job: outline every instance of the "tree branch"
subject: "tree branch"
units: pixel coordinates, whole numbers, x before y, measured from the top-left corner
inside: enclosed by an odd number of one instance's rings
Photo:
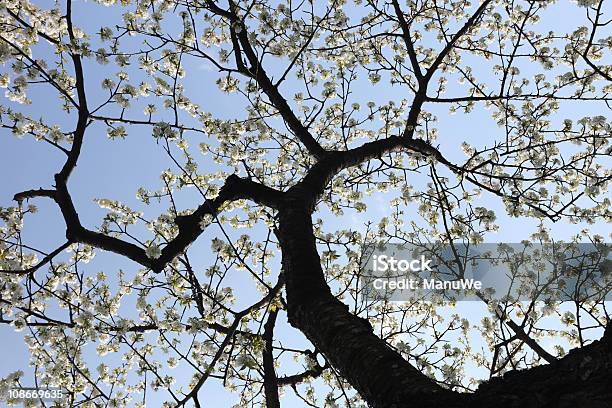
[[[73,204],[71,196],[60,174],[56,174],[56,190],[29,190],[16,194],[14,199],[18,201],[28,198],[44,196],[54,199],[60,209],[66,225],[66,236],[69,243],[82,243],[125,256],[130,259],[157,272],[161,271],[165,266],[188,247],[203,232],[200,222],[205,215],[215,216],[225,202],[241,199],[248,199],[271,208],[277,208],[283,198],[283,194],[279,191],[250,180],[231,175],[227,179],[216,198],[207,200],[189,215],[176,216],[175,222],[179,229],[179,233],[162,250],[161,256],[156,259],[149,258],[144,249],[137,245],[120,239],[87,229],[82,226],[77,212]]]
[[[418,81],[420,82],[423,77],[417,57],[409,26],[397,0],[392,0],[393,6],[401,28],[403,33],[402,37],[406,46],[406,47],[413,70]]]
[[[518,339],[522,340],[526,344],[539,356],[549,363],[556,361],[558,360],[556,358],[545,350],[530,336],[525,332],[522,326],[520,326],[511,319],[507,319],[505,323],[512,329]]]
[[[472,15],[462,27],[451,39],[444,48],[438,55],[430,67],[428,68],[424,77],[424,81],[428,82],[439,67],[442,62],[450,52],[453,48],[456,42],[473,26],[476,21],[483,13],[491,1],[492,0],[485,0],[479,7],[476,12]]]
[[[71,242],[67,242],[62,245],[43,257],[37,264],[29,268],[21,270],[0,270],[0,273],[5,273],[23,275],[29,274],[33,273],[51,261],[53,258],[66,249],[71,245]]]
[[[279,211],[279,229],[277,234],[282,251],[283,274],[286,278],[286,287],[289,322],[304,333],[307,337],[341,373],[370,405],[374,407],[406,406],[409,401],[415,400],[437,402],[444,407],[444,402],[454,394],[443,389],[401,357],[399,353],[387,346],[385,342],[375,335],[369,322],[351,313],[346,306],[333,295],[325,280],[315,242],[311,217],[309,211],[303,207],[283,208]]]
[[[270,308],[268,318],[264,326],[264,332],[263,337],[264,341],[263,356],[263,364],[264,374],[263,378],[266,403],[266,408],[280,408],[280,404],[278,391],[279,383],[275,372],[273,350],[273,339],[275,322],[278,314],[278,310]]]
[[[277,109],[289,128],[306,148],[310,154],[319,160],[326,156],[328,152],[319,144],[310,132],[298,118],[279,91],[278,86],[274,85],[264,69],[256,53],[251,44],[246,27],[239,16],[232,11],[223,10],[209,1],[209,6],[214,13],[223,17],[229,20],[230,29],[237,67],[242,73],[254,79],[259,85],[262,90],[268,97],[273,106]],[[245,67],[240,55],[243,50],[251,67]]]
[[[328,368],[326,362],[322,367],[316,359],[316,353],[309,350],[306,350],[310,358],[315,364],[313,368],[310,368],[301,373],[293,375],[285,376],[278,378],[278,384],[282,386],[287,385],[295,385],[305,381],[310,378],[315,378],[321,375],[324,370]]]

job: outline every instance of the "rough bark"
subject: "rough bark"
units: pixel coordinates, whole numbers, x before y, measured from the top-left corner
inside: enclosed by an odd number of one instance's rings
[[[414,368],[384,342],[374,334],[371,325],[365,320],[349,312],[348,307],[334,297],[325,281],[315,243],[310,214],[306,208],[288,208],[280,210],[278,236],[281,244],[283,256],[282,260],[286,283],[289,322],[302,331],[315,346],[322,351],[330,362],[373,407],[401,407],[406,401],[417,400],[430,402],[429,406],[455,396],[450,392],[445,390]]]
[[[479,407],[520,408],[608,408],[612,406],[612,325],[608,323],[608,327],[602,339],[584,347],[572,350],[567,356],[552,363],[525,370],[508,372],[502,378],[495,378],[481,386],[474,396],[475,406]]]
[[[370,323],[349,312],[347,306],[334,297],[325,280],[315,242],[310,211],[305,204],[309,201],[297,193],[304,190],[296,190],[295,197],[290,194],[285,206],[280,207],[278,236],[282,250],[283,273],[285,274],[289,322],[304,333],[308,338],[373,408],[388,408],[411,407],[419,408],[442,407],[446,408],[461,407],[537,408],[568,407],[600,408],[609,407],[612,399],[612,326],[601,340],[580,349],[573,350],[564,358],[550,364],[527,370],[511,372],[484,384],[473,394],[458,393],[443,389],[412,366],[374,334]]]
[[[273,347],[274,328],[278,312],[276,309],[269,311],[268,318],[264,326],[264,333],[263,337],[265,344],[262,356],[263,360],[264,378],[264,390],[266,402],[266,408],[281,408],[278,389],[278,379],[276,375],[274,364]]]

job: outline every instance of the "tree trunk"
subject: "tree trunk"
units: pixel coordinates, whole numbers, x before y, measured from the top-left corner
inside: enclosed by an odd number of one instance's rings
[[[428,400],[431,404],[421,406],[435,406],[435,403],[455,397],[454,393],[443,389],[412,366],[395,351],[373,333],[371,325],[364,319],[358,317],[349,312],[348,307],[334,297],[325,281],[318,253],[316,249],[310,214],[303,208],[290,208],[281,210],[278,235],[282,250],[283,273],[285,274],[289,322],[304,333],[307,337],[326,357],[330,362],[372,407],[398,407],[406,406],[404,402],[416,399],[425,404]]]
[[[373,408],[430,407],[452,408],[456,407],[537,408],[603,408],[612,406],[612,328],[608,329],[603,339],[588,346],[572,351],[566,357],[551,364],[508,374],[484,384],[473,394],[456,393],[442,388],[411,365],[375,334],[369,322],[351,313],[347,306],[334,297],[325,280],[315,242],[310,211],[297,197],[280,208],[278,236],[282,251],[282,266],[286,284],[289,322],[303,333]]]

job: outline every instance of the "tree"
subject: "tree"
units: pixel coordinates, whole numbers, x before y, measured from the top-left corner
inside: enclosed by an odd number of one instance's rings
[[[572,312],[555,302],[483,302],[487,315],[480,323],[441,310],[452,301],[368,304],[358,293],[362,249],[375,241],[480,243],[507,220],[535,220],[539,229],[532,239],[551,243],[547,229],[557,222],[573,225],[577,240],[603,241],[603,237],[580,230],[587,224],[610,223],[609,121],[598,113],[609,108],[612,69],[604,57],[611,44],[604,0],[578,0],[576,5],[558,5],[553,1],[484,0],[475,5],[466,0],[296,2],[183,0],[99,2],[105,6],[67,1],[45,4],[5,0],[0,3],[0,58],[6,70],[0,78],[7,100],[0,109],[2,128],[18,137],[32,137],[64,155],[60,168],[46,184],[14,194],[15,205],[0,209],[1,322],[25,330],[37,383],[60,386],[69,392],[68,406],[143,404],[153,391],[170,406],[201,405],[204,385],[214,380],[239,393],[242,406],[280,407],[280,395],[288,389],[310,406],[435,407],[607,407],[612,396],[612,332],[604,297],[574,302]],[[103,197],[96,202],[108,211],[98,228],[85,225],[69,184],[89,144],[104,130],[110,140],[147,136],[164,151],[173,169],[161,173],[161,189],[139,188],[134,206]],[[28,243],[23,234],[37,225],[35,201],[52,201],[65,223],[65,241],[50,250]],[[105,272],[94,272],[95,254],[105,251],[134,262],[126,270],[104,263]],[[459,112],[482,126],[457,133],[449,113]],[[560,7],[583,22],[554,21],[554,31],[547,26]],[[228,119],[214,108],[225,97],[236,107]],[[218,95],[199,78],[217,75]],[[480,352],[469,340],[474,329],[484,338]],[[379,197],[386,203],[383,218],[371,211]],[[191,372],[186,379],[169,371],[176,364]],[[345,216],[358,213],[360,227],[347,225]],[[5,389],[24,374],[18,372],[1,382]],[[50,94],[59,98],[61,112],[47,102]],[[485,111],[497,127],[484,126]],[[592,330],[603,334],[602,339],[593,341]],[[101,358],[91,359],[92,344]],[[563,341],[576,349],[566,354]],[[286,319],[293,329],[280,327]]]

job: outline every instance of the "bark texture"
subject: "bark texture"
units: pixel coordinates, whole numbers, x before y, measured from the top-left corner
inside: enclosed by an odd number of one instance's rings
[[[511,372],[482,385],[475,394],[462,394],[443,389],[410,364],[373,333],[371,325],[365,320],[352,314],[344,304],[334,297],[325,280],[315,242],[308,198],[300,196],[298,189],[293,197],[290,192],[285,205],[280,207],[278,235],[282,250],[283,271],[286,283],[289,322],[304,333],[308,338],[373,408],[393,408],[408,407],[423,408],[438,407],[451,408],[456,407],[541,408],[566,407],[597,408],[612,407],[612,327],[601,340],[580,349],[573,350],[564,358],[550,364],[527,370]]]
[[[374,334],[371,325],[365,320],[349,312],[348,307],[333,296],[325,281],[315,243],[310,214],[305,208],[292,209],[288,208],[280,212],[279,237],[283,251],[283,272],[286,277],[286,285],[289,321],[294,326],[301,330],[318,349],[322,350],[326,357],[373,407],[400,407],[406,401],[418,398],[424,401],[428,399],[432,402],[444,400],[454,395],[440,387],[409,364],[396,352],[389,347]]]
[[[550,364],[536,367],[528,370],[512,371],[481,386],[475,395],[478,407],[494,406],[498,407],[547,408],[607,408],[612,407],[612,325],[608,323],[608,328],[601,339],[585,347],[574,349],[565,357]]]

